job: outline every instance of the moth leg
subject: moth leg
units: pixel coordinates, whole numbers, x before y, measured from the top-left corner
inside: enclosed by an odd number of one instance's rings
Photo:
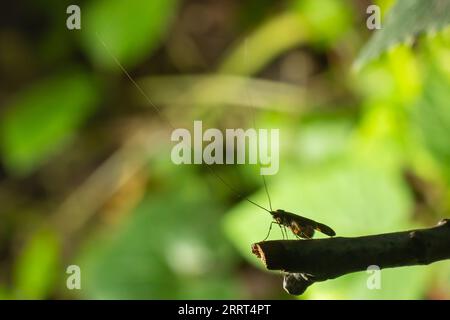
[[[278,223],[274,221],[273,220],[270,224],[268,232],[266,236],[263,241],[267,241],[265,240],[269,237],[273,224],[278,224]]]
[[[283,226],[283,227],[286,237],[287,241],[289,239],[288,236],[288,232],[286,226]]]
[[[299,238],[307,239],[311,239],[308,235],[302,232],[300,232]]]
[[[277,223],[279,225],[283,240],[285,239],[285,235],[283,231],[283,226],[281,224]]]

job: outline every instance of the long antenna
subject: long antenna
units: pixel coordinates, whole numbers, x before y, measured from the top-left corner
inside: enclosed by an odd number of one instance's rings
[[[254,128],[256,129],[256,124],[254,112],[254,106],[252,100],[251,94],[249,90],[246,90],[250,106],[251,114],[252,119]],[[265,190],[266,193],[268,198],[270,211],[273,212],[273,210],[271,200],[266,181],[265,176],[261,174]],[[244,50],[245,57],[245,61],[248,61],[248,52],[247,39],[245,39]],[[257,163],[261,172],[261,166],[257,156]]]
[[[152,107],[157,111],[158,115],[166,121],[172,128],[172,129],[176,129],[175,128],[171,123],[169,119],[164,115],[160,109],[150,98],[145,92],[133,78],[130,74],[120,62],[118,59],[112,52],[97,32],[96,31],[96,36],[103,46],[107,52],[118,66],[123,72],[127,77],[134,85],[141,94]]]
[[[150,98],[145,92],[133,78],[130,74],[120,62],[118,59],[112,52],[97,32],[95,34],[99,41],[114,61],[122,71],[133,84],[150,105],[156,110],[158,114],[163,120],[167,122],[172,129],[175,129],[168,117],[164,115],[160,109]],[[234,188],[228,183],[219,175],[207,164],[207,168],[226,186],[239,198],[245,200],[250,203],[270,213],[271,213],[272,209],[270,211],[262,206],[251,200],[243,196]]]
[[[221,181],[232,191],[240,198],[245,200],[270,213],[272,212],[251,200],[243,196],[234,188],[229,184],[220,176],[208,165],[207,168]]]

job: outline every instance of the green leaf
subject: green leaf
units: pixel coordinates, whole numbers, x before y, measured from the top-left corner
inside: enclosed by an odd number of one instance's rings
[[[12,299],[11,295],[10,294],[10,293],[6,287],[0,285],[0,300],[5,300]]]
[[[323,0],[319,1],[313,0],[299,0],[294,2],[294,8],[300,12],[304,17],[310,29],[311,34],[310,38],[313,43],[323,47],[332,45],[346,34],[351,27],[353,14],[352,7],[346,1],[338,0]]]
[[[59,267],[60,244],[55,234],[49,230],[40,230],[33,235],[23,249],[18,257],[14,271],[14,296],[21,299],[42,299],[47,298],[54,286],[59,274],[64,274],[64,270]]]
[[[7,167],[12,173],[23,175],[29,173],[40,164],[74,134],[77,129],[92,111],[97,99],[97,94],[94,81],[90,76],[79,72],[72,72],[39,82],[30,88],[20,93],[8,107],[0,122],[0,140],[2,156]]]
[[[380,288],[369,289],[367,285],[367,281],[372,274],[365,272],[352,273],[339,278],[324,282],[315,283],[308,289],[307,294],[309,299],[352,299],[375,300],[385,299],[402,300],[407,300],[420,299],[424,297],[428,284],[430,273],[429,266],[416,266],[409,267],[382,269],[380,276]]]
[[[450,94],[448,89],[450,85],[450,80],[437,70],[432,68],[432,69],[425,83],[422,97],[418,101],[413,111],[413,122],[418,126],[427,147],[431,152],[441,163],[449,168],[450,158],[450,146],[449,142],[450,132],[450,110],[448,107],[448,102],[450,98]]]
[[[450,20],[450,2],[446,0],[398,0],[386,16],[385,20],[382,24],[382,29],[378,30],[362,50],[355,63],[355,68],[360,68],[368,62],[381,54],[391,47],[409,40],[421,33],[436,32],[449,24]]]
[[[177,7],[177,0],[101,0],[92,2],[83,10],[84,16],[82,39],[87,52],[95,63],[107,69],[118,70],[115,62],[108,52],[108,49],[124,66],[134,66],[151,53],[158,45],[162,38],[170,20]],[[102,42],[106,45],[107,49],[103,46]]]

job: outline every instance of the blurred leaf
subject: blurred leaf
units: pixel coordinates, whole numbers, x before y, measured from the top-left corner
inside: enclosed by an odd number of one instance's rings
[[[427,37],[424,41],[424,45],[423,47],[426,54],[420,56],[424,65],[429,65],[432,67],[436,67],[440,71],[441,75],[445,77],[450,81],[450,28],[446,28],[446,29],[432,37]]]
[[[83,42],[88,53],[94,62],[99,65],[108,69],[117,70],[116,64],[101,43],[102,40],[110,51],[120,62],[126,66],[134,66],[151,53],[158,45],[169,23],[171,16],[174,14],[177,7],[177,0],[100,0],[98,1],[92,1],[83,11],[84,15],[83,30]]]
[[[283,53],[306,42],[310,38],[309,31],[305,25],[304,21],[300,15],[290,12],[286,12],[276,16],[265,23],[242,41],[238,43],[228,56],[224,60],[220,68],[219,72],[226,74],[252,75],[260,70],[278,56]],[[266,40],[271,38],[271,42]]]
[[[341,37],[350,29],[352,21],[352,7],[346,1],[338,0],[324,0],[320,1],[310,0],[299,0],[294,2],[295,8],[301,12],[307,22],[306,25],[310,27],[311,41],[322,46],[328,46],[339,39]]]
[[[64,274],[64,270],[59,268],[59,263],[60,245],[56,235],[51,230],[41,230],[33,234],[23,249],[18,258],[14,270],[15,296],[22,299],[42,299],[47,298],[54,286],[59,274]]]
[[[374,299],[378,300],[382,299],[407,300],[424,298],[426,291],[429,279],[431,273],[428,266],[416,266],[414,267],[408,267],[385,269],[381,270],[381,288],[377,289],[368,289],[367,285],[367,281],[371,274],[364,272],[352,273],[339,278],[324,282],[316,283],[307,290],[308,299]]]
[[[432,285],[437,292],[429,292],[435,296],[427,297],[433,299],[450,299],[450,292],[448,289],[450,285],[450,261],[441,261],[431,266],[436,270],[435,280],[434,278]]]
[[[422,76],[421,76],[417,61],[411,48],[403,46],[399,46],[389,52],[385,57],[365,68],[364,72],[358,74],[358,79],[357,88],[361,90],[371,101],[380,101],[391,105],[397,102],[404,104],[409,104],[420,93]]]
[[[448,102],[450,99],[450,94],[449,89],[450,83],[449,79],[441,74],[437,70],[432,68],[430,74],[425,82],[423,95],[419,100],[413,112],[413,119],[420,129],[426,145],[433,154],[443,164],[449,168],[450,158],[450,108],[448,108]]]
[[[423,32],[434,32],[448,25],[450,21],[450,2],[446,0],[398,0],[386,16],[385,20],[382,24],[382,29],[377,31],[374,35],[362,50],[355,63],[355,68],[360,68],[369,61],[375,58],[391,47],[408,40]]]
[[[10,295],[10,293],[6,287],[0,286],[0,300],[7,300],[13,298]]]
[[[197,110],[201,108],[210,108],[214,105],[222,106],[225,105],[238,105],[250,107],[255,107],[263,109],[273,109],[279,111],[292,112],[300,110],[308,98],[306,91],[299,87],[284,83],[259,79],[250,79],[246,77],[226,75],[211,75],[155,76],[147,77],[139,79],[139,83],[142,85],[143,89],[152,92],[152,101],[157,104],[174,104],[182,106],[195,106]],[[252,99],[245,98],[243,98],[251,95]]]
[[[173,170],[173,165],[170,169],[175,172],[176,179],[165,194],[147,196],[123,224],[116,230],[113,237],[105,238],[96,237],[86,245],[86,249],[82,255],[80,265],[83,271],[85,281],[84,296],[90,298],[103,299],[107,298],[118,299],[182,298],[186,299],[203,298],[231,298],[237,295],[235,282],[231,281],[230,267],[233,261],[230,255],[230,248],[219,231],[217,210],[208,197],[210,193],[202,181],[184,173],[184,169]]]
[[[382,16],[383,16],[386,11],[387,13],[389,9],[395,4],[396,0],[375,0],[374,3],[375,4],[379,6],[381,10]]]
[[[314,120],[304,127],[296,141],[297,141],[297,152],[301,160],[312,163],[316,163],[319,161],[326,161],[334,157],[339,157],[348,147],[348,142],[351,132],[351,121],[334,118],[332,120],[326,121],[322,119],[319,121]]]
[[[0,121],[0,138],[2,153],[5,163],[9,170],[16,174],[26,174],[33,170],[68,139],[89,115],[92,111],[97,98],[95,84],[90,76],[77,72],[64,74],[38,83],[27,90],[20,93],[11,104]]]

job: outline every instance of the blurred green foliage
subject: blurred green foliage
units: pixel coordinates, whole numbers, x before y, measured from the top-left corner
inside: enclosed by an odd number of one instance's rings
[[[17,96],[7,112],[1,119],[1,136],[2,154],[6,165],[12,172],[23,175],[29,173],[53,152],[63,142],[71,137],[75,131],[92,112],[93,108],[97,102],[98,92],[91,76],[80,72],[70,72],[45,80],[22,92]]]
[[[448,4],[435,16],[428,6],[438,6],[443,1],[378,1],[386,18],[383,29],[372,36],[366,28],[366,6],[359,1],[330,0],[256,1],[187,1],[102,0],[80,2],[83,29],[71,32],[54,21],[63,21],[64,14],[46,14],[52,1],[31,5],[29,11],[13,10],[0,39],[0,68],[2,76],[0,132],[1,159],[0,174],[0,298],[93,298],[97,299],[198,298],[288,298],[281,288],[281,274],[266,272],[250,250],[251,244],[264,238],[271,218],[267,213],[243,201],[203,166],[174,166],[170,160],[170,124],[191,128],[193,120],[203,120],[205,127],[231,128],[240,127],[280,128],[280,173],[266,178],[274,206],[324,222],[344,237],[397,231],[432,225],[450,213],[450,109],[447,104],[450,82],[450,48],[448,24]],[[449,298],[450,263],[440,262],[430,266],[382,270],[382,290],[368,290],[364,271],[312,286],[301,299],[389,299]],[[238,192],[263,205],[269,206],[256,165],[214,167]],[[144,86],[147,95],[160,97],[162,114],[156,114],[120,70],[113,56]],[[235,88],[221,88],[206,75],[231,75],[250,84],[244,94]],[[281,83],[298,95],[286,107],[283,102],[269,103],[268,95]],[[81,291],[65,288],[66,266],[73,264],[81,266]],[[265,91],[256,92],[252,77],[264,78]],[[188,87],[181,79],[202,79]],[[280,238],[279,229],[272,229],[271,239]],[[252,113],[247,110],[252,104],[259,108]],[[404,39],[414,37],[414,47]],[[35,50],[40,59],[30,60]],[[201,99],[214,92],[214,99]],[[359,72],[351,68],[357,60]],[[201,107],[192,101],[206,101]],[[237,105],[224,102],[243,100]]]
[[[13,293],[15,298],[24,299],[40,299],[48,297],[58,278],[62,278],[62,270],[59,264],[60,260],[60,246],[58,238],[52,230],[39,230],[34,234],[30,238],[17,259],[14,271],[14,289]]]
[[[353,8],[344,1],[323,0],[325,1],[304,0],[306,1],[293,1],[294,6],[294,10],[298,11],[304,18],[307,24],[311,29],[311,42],[326,47],[339,40],[339,38],[349,31],[352,23],[352,18],[354,15]]]
[[[130,0],[128,1],[116,0],[91,1],[83,12],[84,16],[83,28],[86,30],[82,34],[82,39],[87,51],[94,63],[109,69],[117,70],[115,62],[108,54],[99,41],[100,40],[106,43],[118,60],[126,66],[132,67],[138,63],[157,47],[165,32],[172,16],[175,12],[177,5],[177,0],[154,0],[150,1],[142,0]]]
[[[425,80],[423,96],[417,102],[415,109],[414,118],[423,136],[426,145],[430,150],[443,164],[447,164],[447,171],[449,169],[448,164],[450,164],[450,147],[448,141],[448,134],[450,131],[450,115],[446,103],[450,98],[450,91],[448,90],[450,83],[448,78],[444,76],[439,70],[431,70],[431,74]]]
[[[198,177],[183,170],[176,170],[167,174],[164,188],[180,190],[176,194],[160,193],[146,195],[127,220],[114,235],[105,235],[103,242],[93,239],[88,244],[85,255],[81,260],[80,265],[85,274],[86,292],[90,297],[103,299],[107,298],[144,299],[149,297],[190,299],[210,297],[229,299],[237,295],[237,283],[222,280],[231,277],[234,258],[222,234],[218,233],[219,213],[220,204],[214,203],[212,193]]]

